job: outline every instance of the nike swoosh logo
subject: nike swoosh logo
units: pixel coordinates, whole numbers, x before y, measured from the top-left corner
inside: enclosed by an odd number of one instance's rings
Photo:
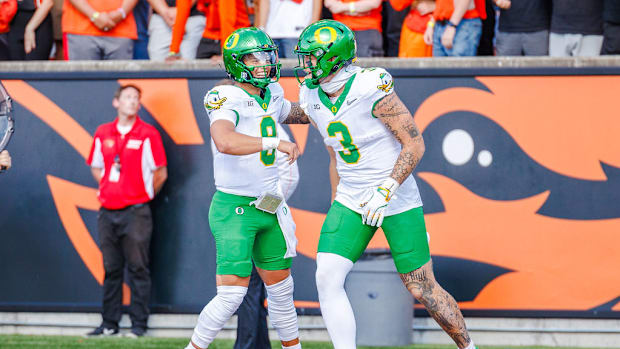
[[[355,98],[351,100],[347,100],[347,105],[350,105],[358,99],[356,98]]]

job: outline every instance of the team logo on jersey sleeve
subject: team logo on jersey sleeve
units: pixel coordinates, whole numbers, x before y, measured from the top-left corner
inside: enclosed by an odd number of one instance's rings
[[[206,97],[205,106],[209,111],[216,110],[220,109],[224,102],[226,102],[227,98],[226,97],[220,98],[219,93],[219,91],[215,90],[211,90]]]
[[[394,85],[392,77],[388,74],[386,73],[382,73],[379,75],[380,81],[381,79],[381,84],[377,86],[378,89],[384,91],[382,92],[388,93],[392,90]]]

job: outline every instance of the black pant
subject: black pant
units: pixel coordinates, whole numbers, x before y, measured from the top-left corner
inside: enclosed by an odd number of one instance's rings
[[[609,55],[620,54],[620,24],[613,23],[609,22],[604,22],[604,37],[601,52],[602,55]]]
[[[396,11],[392,6],[388,0],[383,5],[383,44],[386,57],[398,57],[401,33],[404,20],[411,9],[408,7],[400,11]]]
[[[266,293],[263,282],[253,267],[247,293],[242,303],[237,311],[238,318],[237,335],[236,341],[234,345],[234,349],[271,349],[268,333],[266,318],[267,313],[264,304]]]
[[[378,30],[373,29],[369,30],[354,31],[357,47],[357,57],[383,57],[384,53],[383,48],[383,38],[381,34]]]
[[[493,41],[495,34],[495,12],[492,0],[486,0],[486,12],[487,16],[486,19],[482,20],[482,32],[479,44],[477,51],[477,56],[494,56],[494,50]]]
[[[104,328],[117,328],[122,314],[121,310],[122,302],[122,287],[125,264],[127,264],[129,286],[131,290],[131,303],[129,307],[129,313],[132,323],[132,328],[146,330],[149,311],[148,307],[151,290],[151,282],[149,266],[149,251],[152,232],[152,220],[150,208],[147,203],[128,207],[121,210],[108,210],[102,207],[98,216],[98,228],[105,272],[103,287],[103,306],[102,315]]]
[[[222,54],[220,42],[219,40],[215,40],[203,37],[200,41],[197,50],[196,59],[205,59],[210,58],[216,55],[220,55]]]
[[[51,15],[47,16],[35,31],[35,39],[36,47],[30,53],[26,54],[24,48],[24,37],[25,27],[32,17],[35,11],[28,11],[18,10],[10,25],[10,30],[8,34],[8,38],[9,54],[10,60],[48,60],[49,58],[53,43],[53,33]]]

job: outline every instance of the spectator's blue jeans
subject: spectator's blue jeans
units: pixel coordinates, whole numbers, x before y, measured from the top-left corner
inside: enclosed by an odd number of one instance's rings
[[[298,39],[294,38],[274,38],[273,41],[278,47],[278,53],[280,58],[297,58],[297,56],[294,52],[294,49],[298,42]]]
[[[433,57],[450,56],[476,56],[479,43],[482,31],[482,21],[478,18],[472,19],[463,19],[457,27],[453,42],[453,45],[451,49],[446,49],[441,43],[441,38],[447,26],[447,25],[436,22],[433,37],[433,49],[432,53]]]

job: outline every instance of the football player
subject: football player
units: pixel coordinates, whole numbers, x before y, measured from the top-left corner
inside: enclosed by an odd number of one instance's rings
[[[331,20],[321,20],[307,27],[300,36],[296,50],[301,65],[296,70],[299,79],[301,71],[306,78],[300,90],[300,106],[320,132],[331,156],[330,171],[336,196],[323,224],[318,247],[316,279],[321,311],[335,349],[355,349],[356,326],[353,312],[344,288],[345,279],[354,264],[363,253],[378,227],[382,227],[389,245],[397,269],[405,286],[460,348],[474,349],[474,345],[469,336],[463,317],[455,300],[437,282],[434,277],[420,195],[415,179],[411,174],[425,151],[423,138],[409,111],[395,92],[392,76],[383,68],[361,68],[352,64],[356,57],[356,45],[353,32],[342,23]]]
[[[216,192],[213,196],[209,212],[209,222],[216,244],[216,272],[217,294],[202,310],[187,349],[206,349],[219,331],[240,305],[247,291],[253,260],[260,276],[266,284],[269,317],[280,338],[283,348],[300,348],[296,310],[293,301],[293,280],[290,274],[291,259],[296,253],[295,225],[280,185],[276,150],[286,154],[290,163],[295,161],[300,153],[296,144],[280,139],[277,124],[288,117],[292,108],[290,102],[284,99],[283,91],[278,82],[280,71],[276,45],[267,34],[256,28],[243,28],[235,31],[226,40],[223,47],[223,58],[226,71],[235,84],[216,86],[205,95],[204,104],[210,119]]]

